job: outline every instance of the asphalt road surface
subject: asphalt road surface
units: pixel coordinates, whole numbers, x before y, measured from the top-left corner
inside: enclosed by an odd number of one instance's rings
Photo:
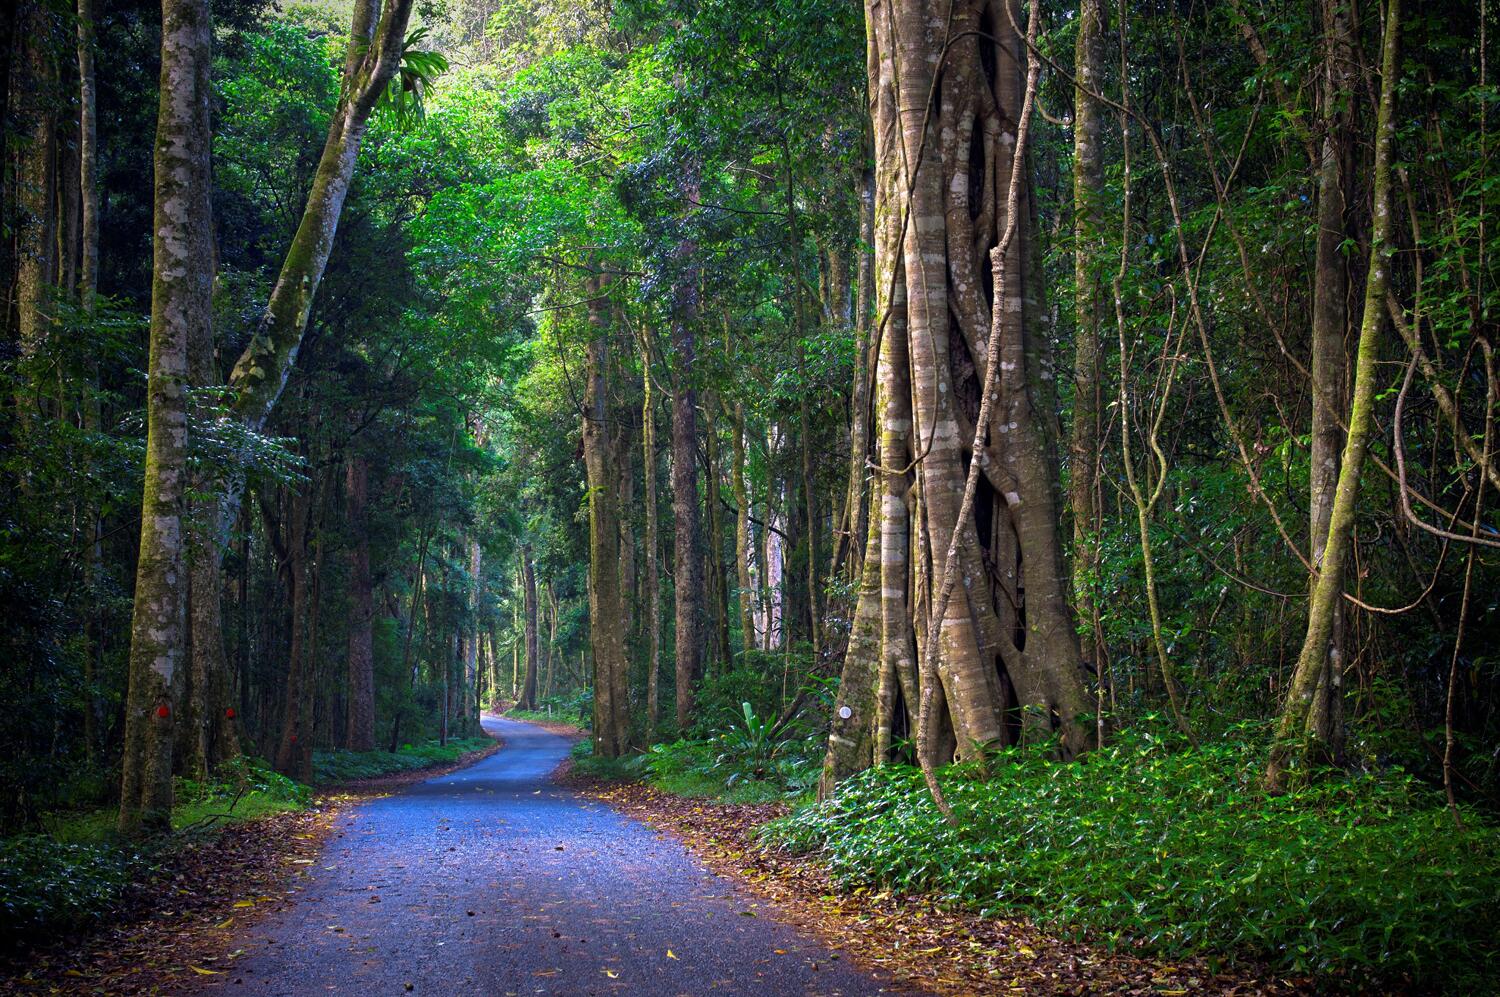
[[[474,765],[346,811],[291,907],[261,920],[232,944],[244,950],[223,975],[202,980],[205,990],[253,995],[386,994],[449,995],[865,995],[895,992],[815,939],[775,920],[766,904],[699,865],[682,845],[598,803],[551,784],[548,777],[571,747],[565,738],[521,722],[486,717],[485,728],[505,739],[505,748]]]

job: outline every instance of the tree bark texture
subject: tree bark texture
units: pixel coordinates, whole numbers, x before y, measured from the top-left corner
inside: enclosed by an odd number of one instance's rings
[[[594,662],[594,751],[600,757],[619,757],[629,748],[628,656],[625,641],[627,620],[620,579],[620,504],[618,466],[626,447],[625,421],[609,400],[611,337],[604,281],[593,277],[589,287],[589,341],[587,351],[587,384],[582,436],[588,487],[589,533],[589,599],[590,641]]]
[[[164,0],[154,190],[152,311],[149,340],[146,453],[140,547],[131,631],[119,829],[129,835],[169,827],[172,800],[173,688],[186,650],[188,586],[185,515],[188,439],[188,350],[195,331],[211,322],[210,172],[211,18],[206,0]]]
[[[346,746],[353,751],[369,751],[374,749],[375,698],[373,644],[373,605],[368,518],[368,493],[369,461],[364,457],[354,453],[347,459],[345,496],[347,517],[351,540],[349,551],[349,603],[346,704]]]
[[[855,619],[873,620],[879,599],[879,642],[851,641],[850,655],[867,655],[876,690],[869,754],[825,767],[824,789],[853,770],[885,759],[894,729],[907,725],[921,695],[932,697],[931,741],[938,755],[970,755],[985,744],[1013,742],[1027,729],[1059,734],[1062,754],[1072,756],[1092,745],[1092,729],[1080,719],[1091,707],[1072,612],[1058,516],[1055,438],[1050,432],[1044,330],[1034,327],[1041,287],[1032,264],[1030,186],[1020,177],[1016,229],[1002,268],[989,265],[1007,222],[1007,198],[1024,88],[1026,53],[1014,26],[1024,18],[1015,0],[956,0],[951,11],[937,0],[880,0],[865,7],[876,170],[875,241],[879,501],[879,539],[866,554],[880,566],[880,585],[863,584]],[[971,512],[959,519],[992,330],[998,347],[996,393],[980,433],[980,476]],[[955,585],[940,620],[931,619],[952,538],[956,538]],[[936,661],[916,662],[932,626],[938,627]],[[933,688],[916,687],[930,665],[936,665]]]

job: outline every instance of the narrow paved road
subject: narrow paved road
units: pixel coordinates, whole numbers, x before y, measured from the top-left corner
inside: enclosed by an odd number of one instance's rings
[[[550,784],[548,777],[571,747],[566,739],[521,722],[487,718],[484,726],[505,739],[503,750],[474,765],[347,811],[292,907],[265,919],[233,943],[244,950],[228,975],[203,982],[215,991],[256,995],[358,994],[479,995],[700,995],[862,995],[892,992],[814,939],[770,919],[766,905],[698,865],[683,846],[595,802]]]

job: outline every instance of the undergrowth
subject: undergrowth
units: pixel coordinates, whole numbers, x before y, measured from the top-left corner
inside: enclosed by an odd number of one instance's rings
[[[596,778],[644,782],[672,795],[740,804],[773,802],[805,798],[817,783],[819,738],[774,738],[769,725],[745,702],[736,723],[727,723],[711,737],[654,745],[647,752],[614,759],[593,757],[591,741],[582,742],[573,749],[576,772]]]
[[[1500,830],[1474,813],[1464,814],[1467,830],[1458,831],[1440,796],[1399,771],[1355,776],[1333,774],[1291,794],[1267,797],[1258,787],[1265,757],[1251,740],[1229,740],[1195,749],[1176,738],[1128,732],[1079,763],[1060,764],[1043,751],[1011,749],[942,772],[943,787],[961,822],[956,830],[940,819],[915,768],[891,765],[868,771],[845,782],[834,800],[800,810],[763,828],[764,839],[797,852],[817,852],[841,884],[934,894],[988,914],[1021,914],[1047,926],[1115,946],[1134,945],[1165,956],[1255,957],[1281,968],[1356,983],[1403,980],[1424,990],[1489,991],[1500,950]]]
[[[364,752],[335,751],[313,753],[314,784],[326,785],[416,770],[455,762],[465,754],[491,747],[495,741],[485,736],[450,738],[445,746],[434,740],[418,745],[404,744],[395,752],[379,750]]]
[[[115,810],[106,808],[53,814],[44,819],[39,832],[0,839],[0,947],[14,945],[46,935],[78,930],[120,909],[130,887],[149,878],[178,851],[228,823],[236,823],[303,808],[311,801],[310,789],[270,770],[260,760],[245,758],[226,769],[218,779],[204,783],[179,778],[176,783],[176,801],[170,818],[175,835],[135,842],[120,839],[115,832]]]
[[[112,807],[46,814],[36,832],[0,839],[0,949],[47,935],[80,930],[120,909],[131,885],[149,878],[180,849],[227,824],[249,821],[306,807],[312,800],[312,789],[273,771],[260,759],[242,758],[207,783],[178,778],[171,822],[175,835],[139,842],[120,840],[115,833],[116,812]],[[315,781],[323,785],[452,763],[464,754],[493,745],[489,737],[451,739],[445,747],[433,742],[403,746],[398,752],[317,752],[314,756]]]

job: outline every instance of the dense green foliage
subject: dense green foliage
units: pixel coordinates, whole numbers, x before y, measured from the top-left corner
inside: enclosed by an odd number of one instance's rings
[[[445,744],[431,741],[418,745],[404,744],[395,752],[378,750],[369,752],[335,751],[314,753],[314,772],[316,784],[321,786],[451,764],[467,754],[488,749],[494,745],[492,738],[481,737],[453,738]]]
[[[1467,831],[1456,830],[1440,796],[1399,770],[1331,777],[1290,795],[1267,797],[1257,784],[1264,762],[1264,732],[1250,727],[1233,738],[1194,748],[1175,735],[1126,734],[1083,762],[1059,766],[1041,749],[1011,749],[944,771],[944,788],[962,820],[957,829],[943,822],[914,768],[893,765],[871,770],[852,780],[833,801],[801,810],[765,828],[766,840],[791,849],[816,852],[842,884],[932,894],[991,913],[1019,914],[1114,945],[1178,954],[1242,955],[1266,960],[1282,969],[1367,981],[1413,981],[1421,990],[1437,984],[1454,993],[1487,989],[1500,944],[1500,831],[1470,813]]]

